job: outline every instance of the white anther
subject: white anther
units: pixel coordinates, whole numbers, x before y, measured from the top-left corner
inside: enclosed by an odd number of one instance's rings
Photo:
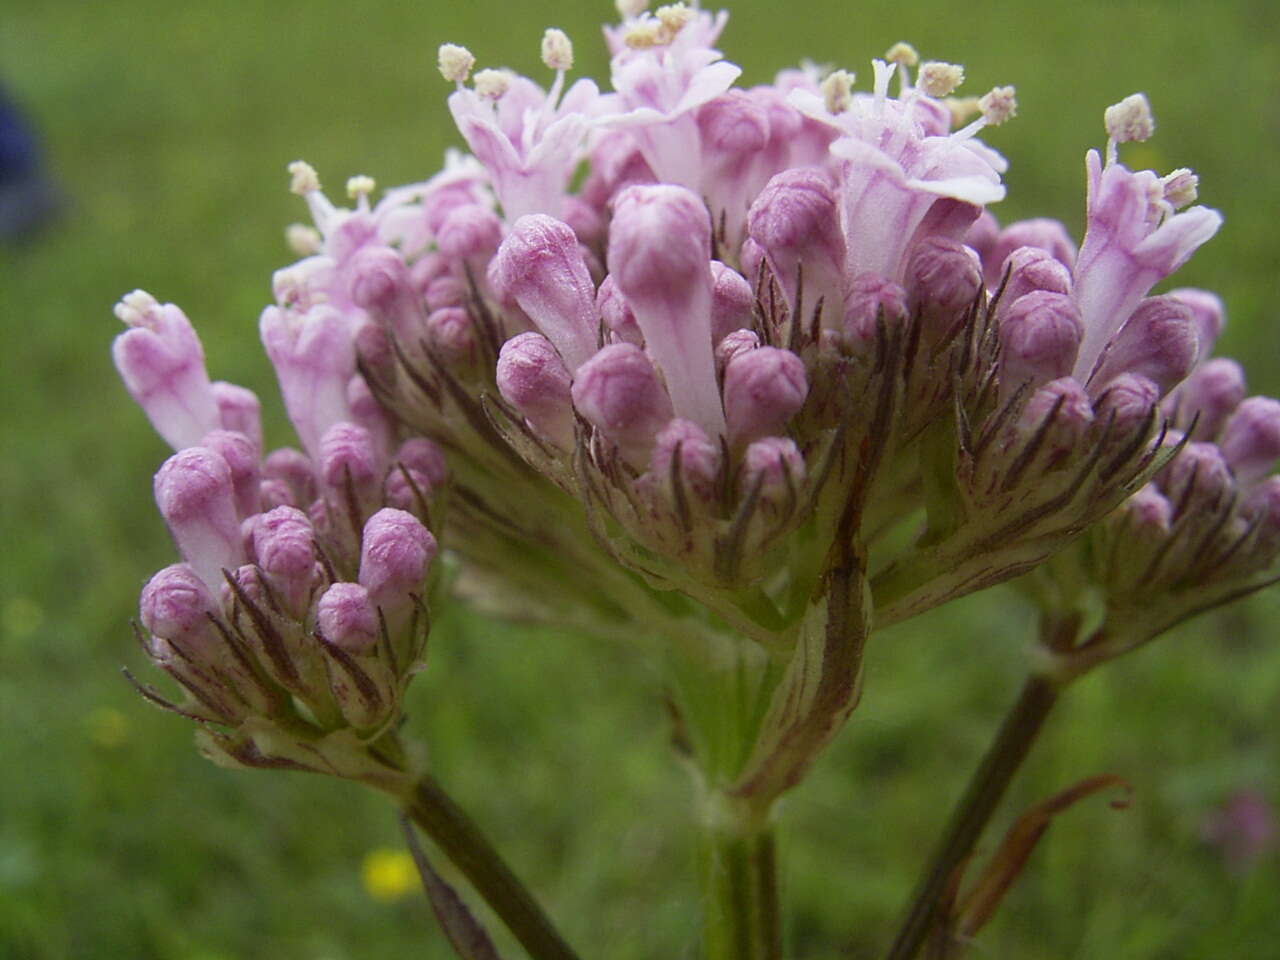
[[[508,91],[510,80],[508,73],[502,70],[492,69],[486,69],[476,72],[474,79],[474,85],[475,91],[480,97],[497,101]]]
[[[919,54],[913,46],[905,42],[897,42],[884,54],[884,61],[892,63],[897,63],[909,67],[915,67],[919,62]]]
[[[945,97],[961,85],[964,79],[964,68],[960,65],[937,61],[923,63],[918,74],[917,85],[925,95],[935,98]]]
[[[149,293],[140,289],[136,289],[122,297],[113,310],[115,316],[127,325],[135,327],[146,325],[146,316],[152,310],[156,309],[159,305],[158,301]]]
[[[438,66],[441,74],[446,81],[462,84],[466,81],[475,65],[475,58],[467,48],[459,45],[446,43],[441,45],[438,50]]]
[[[826,108],[831,114],[838,114],[847,110],[852,103],[852,90],[855,79],[854,73],[843,70],[836,70],[831,73],[821,82],[820,87]]]
[[[616,0],[615,6],[620,16],[626,19],[631,19],[637,17],[647,9],[648,5],[648,0]]]
[[[561,29],[549,28],[544,33],[541,46],[541,57],[543,62],[548,68],[558,71],[567,71],[572,69],[574,60],[572,43],[569,38]]]
[[[1154,134],[1155,124],[1149,102],[1143,93],[1135,93],[1108,107],[1103,116],[1108,137],[1116,143],[1147,140]]]
[[[300,196],[320,190],[320,183],[318,175],[313,167],[304,161],[298,160],[288,164],[287,170],[291,176],[290,191]]]
[[[356,199],[370,195],[376,188],[376,182],[373,178],[366,175],[357,175],[349,178],[346,183],[346,190],[349,198]]]
[[[1176,210],[1181,209],[1195,202],[1198,197],[1198,186],[1199,178],[1192,170],[1185,168],[1180,168],[1173,171],[1162,179],[1163,189],[1163,198]]]
[[[995,87],[986,94],[979,98],[977,105],[985,122],[991,125],[999,125],[1016,116],[1017,105],[1015,88],[1011,86]]]
[[[299,223],[289,224],[285,231],[286,242],[291,251],[300,256],[309,256],[320,252],[322,245],[322,237],[318,230],[309,225]]]

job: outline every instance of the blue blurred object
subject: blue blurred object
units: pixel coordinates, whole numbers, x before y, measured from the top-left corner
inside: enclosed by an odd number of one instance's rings
[[[44,174],[42,153],[35,132],[12,100],[0,88],[0,241],[21,239],[28,236],[52,220],[61,205],[58,192]]]

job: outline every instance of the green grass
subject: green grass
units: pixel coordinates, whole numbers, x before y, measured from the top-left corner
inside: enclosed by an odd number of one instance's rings
[[[374,902],[360,885],[360,863],[367,850],[399,843],[392,812],[378,796],[314,777],[225,773],[195,756],[187,725],[141,704],[117,673],[121,663],[145,670],[127,631],[138,587],[172,550],[150,503],[150,475],[166,451],[120,388],[108,360],[112,302],[135,285],[183,305],[202,330],[214,375],[250,385],[269,401],[269,440],[287,439],[255,330],[272,268],[286,262],[280,228],[303,213],[286,188],[285,163],[303,155],[334,185],[361,171],[389,185],[424,177],[454,139],[433,57],[439,41],[467,42],[483,61],[534,71],[541,28],[554,22],[576,37],[582,69],[602,75],[595,23],[608,5],[336,3],[329,0],[179,4],[142,0],[88,3],[7,0],[0,49],[4,80],[42,122],[55,172],[72,199],[65,221],[31,246],[0,251],[3,544],[0,625],[0,958],[328,959],[448,956],[421,902]],[[1016,82],[1022,116],[989,138],[1013,163],[1003,217],[1052,214],[1080,227],[1083,149],[1101,143],[1101,108],[1138,88],[1152,96],[1161,130],[1142,155],[1163,169],[1186,164],[1201,172],[1203,201],[1224,210],[1228,226],[1179,278],[1221,291],[1232,313],[1221,351],[1244,357],[1256,391],[1280,394],[1280,326],[1276,325],[1280,130],[1280,15],[1267,0],[1179,5],[1134,2],[1077,4],[814,2],[787,6],[742,0],[723,43],[754,82],[802,56],[859,69],[898,38],[969,67],[971,89]],[[1072,690],[1013,792],[1020,807],[1094,771],[1123,773],[1137,789],[1128,812],[1091,800],[1056,824],[975,957],[1149,959],[1273,956],[1279,936],[1280,866],[1274,853],[1246,876],[1230,872],[1198,839],[1203,816],[1233,788],[1255,785],[1280,801],[1275,711],[1280,702],[1279,595],[1195,623]],[[551,633],[517,630],[455,610],[433,634],[433,665],[412,693],[410,730],[429,744],[433,767],[515,863],[589,959],[694,957],[698,908],[682,774],[668,754],[656,677],[630,652]],[[1018,682],[1031,614],[999,591],[878,636],[870,653],[866,699],[848,730],[782,810],[782,865],[789,957],[875,956],[932,836]]]

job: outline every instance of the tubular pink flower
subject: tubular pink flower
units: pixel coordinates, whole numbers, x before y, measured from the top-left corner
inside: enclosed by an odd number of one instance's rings
[[[1038,290],[1061,294],[1069,294],[1071,289],[1071,275],[1069,269],[1043,248],[1024,246],[1012,250],[1002,262],[996,281],[997,286],[1007,273],[1008,279],[1001,294],[1000,305],[1001,310],[1015,302],[1025,294]]]
[[[212,450],[197,446],[185,448],[165,461],[153,479],[156,503],[182,556],[211,591],[223,582],[222,570],[237,568],[242,561],[243,551],[239,517],[236,510],[232,471],[223,457]]]
[[[505,296],[512,298],[559,351],[570,371],[574,371],[596,351],[599,319],[595,306],[596,292],[576,237],[571,228],[550,216],[536,214],[519,218],[501,246],[490,267],[490,279]]]
[[[1035,218],[1011,223],[1001,231],[990,247],[989,255],[984,255],[984,263],[988,262],[997,269],[987,275],[987,284],[993,289],[1000,283],[1006,258],[1020,248],[1031,248],[1043,251],[1069,271],[1074,265],[1077,253],[1076,246],[1065,226],[1059,221],[1048,218]]]
[[[273,591],[287,610],[295,616],[304,616],[315,580],[316,560],[314,531],[306,514],[294,507],[280,506],[258,516],[253,528],[253,548],[259,565],[268,578]]]
[[[266,307],[259,322],[262,342],[277,374],[288,415],[305,449],[313,458],[318,455],[321,436],[335,423],[352,419],[346,396],[347,383],[356,371],[352,324],[341,313],[328,305],[318,305],[302,315],[275,307]]]
[[[392,508],[383,508],[372,515],[363,529],[358,582],[368,590],[371,602],[388,613],[406,608],[410,603],[408,594],[421,592],[430,565],[438,552],[435,539],[422,523],[410,513]]]
[[[1165,199],[1161,179],[1151,171],[1132,172],[1118,162],[1103,167],[1100,154],[1092,149],[1085,158],[1088,177],[1086,234],[1074,268],[1073,294],[1085,324],[1085,334],[1075,368],[1076,377],[1089,377],[1103,349],[1154,285],[1181,267],[1196,250],[1216,233],[1223,220],[1218,212],[1200,205],[1176,214]]]
[[[258,451],[262,450],[262,441],[261,408],[259,400],[255,393],[247,388],[223,381],[214,381],[211,386],[218,411],[220,426],[224,429],[241,433],[250,439]]]
[[[1184,304],[1191,310],[1196,327],[1200,349],[1199,355],[1202,363],[1210,356],[1213,347],[1225,325],[1225,307],[1220,297],[1210,291],[1193,288],[1180,288],[1169,291],[1167,295]]]
[[[216,643],[216,631],[209,619],[210,615],[215,615],[219,612],[213,596],[206,584],[189,564],[181,563],[166,567],[154,574],[141,591],[139,602],[141,624],[152,634],[163,639],[186,643],[193,641],[197,647]]]
[[[1214,358],[1203,364],[1167,398],[1164,405],[1167,412],[1177,414],[1177,421],[1189,430],[1194,419],[1193,440],[1214,440],[1230,413],[1245,399],[1246,389],[1243,369],[1236,361],[1225,358]]]
[[[964,315],[973,304],[983,286],[981,264],[972,250],[950,237],[935,235],[927,237],[917,244],[910,256],[907,273],[909,304],[915,312],[950,319]]]
[[[246,436],[238,431],[214,430],[201,439],[200,446],[213,451],[223,457],[229,466],[239,517],[244,518],[257,514],[259,508],[257,493],[260,479],[258,447]]]
[[[1078,312],[1069,297],[1063,294],[1044,291],[1033,291],[1019,298],[1001,314],[998,331],[1000,339],[1000,367],[1002,391],[1008,393],[1024,382],[1036,387],[1069,375],[1082,335],[1082,325]]]
[[[735,270],[719,261],[711,261],[712,290],[711,321],[712,343],[717,344],[729,333],[751,326],[755,307],[755,296],[748,282]]]
[[[179,308],[172,304],[162,305],[141,291],[136,291],[123,299],[115,308],[116,315],[130,328],[115,338],[112,351],[116,367],[129,393],[142,408],[159,435],[176,450],[197,444],[202,436],[220,426],[218,407],[206,370],[202,346],[190,322]]]
[[[721,451],[695,423],[681,419],[672,419],[656,436],[649,464],[649,472],[663,483],[670,477],[674,458],[679,454],[681,479],[687,490],[703,501],[712,500],[721,464]]]
[[[631,186],[617,198],[607,255],[614,281],[634,313],[649,352],[661,370],[677,416],[696,422],[710,436],[724,435],[725,423],[715,379],[711,329],[712,287],[710,268],[711,226],[707,211],[696,195],[678,186]]]
[[[376,644],[379,633],[377,610],[371,601],[368,590],[359,584],[347,582],[337,582],[330,585],[316,604],[316,624],[320,635],[330,642],[351,653],[360,653],[368,650]]]
[[[1252,484],[1269,474],[1280,456],[1280,401],[1267,397],[1257,396],[1243,400],[1225,424],[1218,444],[1226,461],[1232,468],[1238,483],[1244,486]]]
[[[1191,310],[1184,304],[1169,295],[1144,299],[1109,345],[1093,378],[1094,382],[1105,382],[1126,371],[1139,374],[1157,383],[1163,395],[1184,379],[1194,367],[1199,351],[1196,327]]]

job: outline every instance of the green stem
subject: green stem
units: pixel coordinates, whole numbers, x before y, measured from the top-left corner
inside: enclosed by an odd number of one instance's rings
[[[782,955],[776,872],[776,854],[773,830],[768,824],[737,825],[720,822],[706,826],[701,841],[701,877],[704,907],[704,960],[781,960]]]
[[[534,960],[577,960],[576,954],[561,937],[537,903],[474,823],[431,776],[423,776],[404,799],[406,813],[463,874]]]
[[[956,871],[970,855],[1014,775],[1018,771],[1059,696],[1062,687],[1055,681],[1033,673],[1025,683],[1019,697],[1006,716],[994,740],[973,776],[933,854],[912,899],[887,960],[912,960],[931,931],[939,905],[952,882]]]

